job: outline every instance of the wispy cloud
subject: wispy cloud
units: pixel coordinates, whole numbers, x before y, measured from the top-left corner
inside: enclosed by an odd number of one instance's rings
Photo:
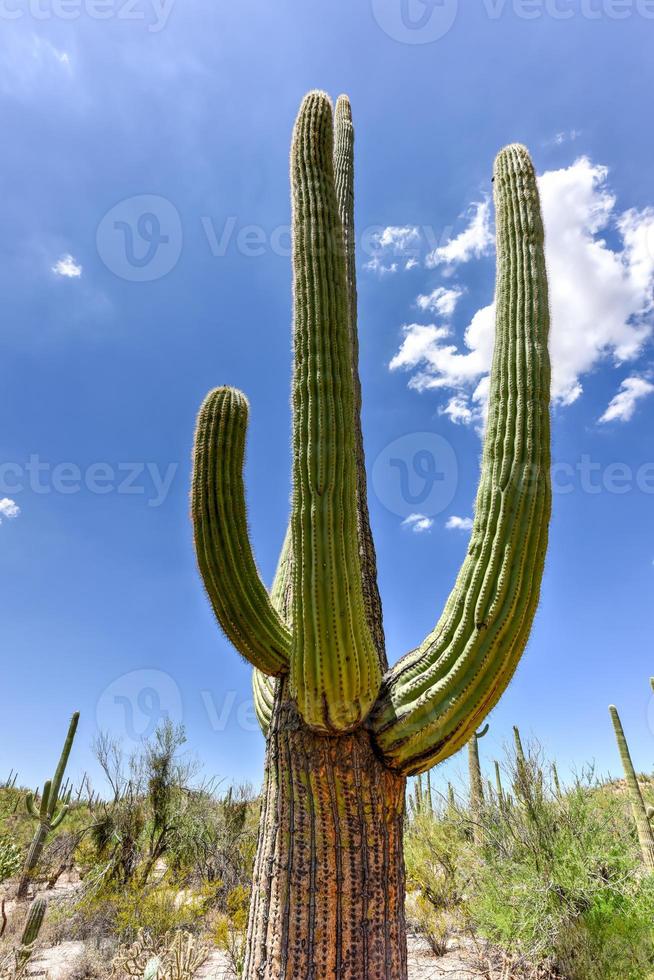
[[[434,523],[433,519],[419,513],[415,513],[410,515],[402,521],[402,526],[410,529],[415,533],[424,533],[430,531]]]
[[[561,131],[557,132],[551,140],[546,141],[545,145],[555,145],[559,146],[569,142],[573,142],[581,136],[581,131],[573,128],[573,129]]]
[[[446,521],[446,529],[453,530],[470,531],[473,526],[473,519],[470,517],[463,517],[453,515]]]
[[[615,197],[608,188],[608,170],[583,156],[567,168],[545,172],[539,180],[546,235],[546,253],[550,284],[552,380],[553,399],[566,406],[574,402],[583,392],[583,377],[609,358],[617,366],[637,360],[651,335],[654,306],[654,207],[618,212]],[[452,392],[442,411],[457,422],[476,423],[483,419],[494,340],[494,303],[478,310],[465,331],[462,348],[452,342],[450,331],[433,325],[404,325],[401,345],[389,368],[411,371],[409,385],[419,390],[442,389]],[[621,242],[612,249],[604,236],[609,229],[616,231]],[[625,391],[619,405],[629,405],[631,390]]]
[[[457,287],[451,288],[441,287],[434,289],[431,293],[419,295],[416,300],[416,304],[421,310],[435,313],[445,317],[449,317],[454,313],[457,303],[463,294],[463,290]]]
[[[75,261],[72,255],[68,254],[64,254],[57,261],[51,270],[55,275],[66,278],[78,278],[82,276],[83,267]]]
[[[654,384],[639,376],[632,376],[623,380],[620,389],[612,399],[599,420],[600,423],[607,423],[613,421],[627,422],[633,417],[638,401],[654,392]]]
[[[478,258],[490,252],[493,246],[493,237],[491,227],[490,200],[485,200],[471,204],[471,215],[468,225],[460,234],[443,245],[436,248],[426,256],[425,263],[428,268],[434,268],[443,264],[449,266],[467,262],[474,257]]]
[[[0,501],[0,525],[4,519],[14,519],[19,515],[20,509],[16,503],[9,498],[2,498]]]
[[[382,276],[396,273],[401,267],[408,270],[418,265],[417,255],[420,249],[421,237],[419,228],[415,226],[389,226],[372,235],[370,240],[371,254],[369,260],[363,268]]]

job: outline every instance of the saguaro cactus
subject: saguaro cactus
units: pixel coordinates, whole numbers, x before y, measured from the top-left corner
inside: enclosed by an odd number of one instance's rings
[[[24,968],[30,959],[41,929],[47,909],[47,900],[38,897],[31,905],[22,934],[20,944],[15,953],[16,976],[21,976]]]
[[[620,717],[616,707],[611,705],[609,709],[620,754],[642,854],[644,864],[649,871],[654,872],[654,834],[637,777]]]
[[[17,897],[23,900],[27,895],[30,881],[40,859],[48,834],[62,823],[69,809],[70,794],[60,801],[60,789],[79,720],[79,713],[74,713],[71,719],[67,735],[54,777],[45,783],[42,791],[40,806],[36,805],[35,794],[29,793],[26,798],[27,811],[32,818],[37,821],[37,828],[28,852],[18,888]]]
[[[501,696],[524,650],[538,601],[550,511],[548,304],[541,217],[535,175],[526,149],[514,144],[498,154],[494,171],[498,255],[496,341],[481,478],[469,551],[440,621],[423,643],[388,670],[366,497],[357,358],[353,194],[353,126],[348,98],[339,98],[334,115],[327,95],[313,91],[303,101],[294,130],[291,157],[295,371],[293,381],[293,496],[289,530],[270,595],[259,578],[248,537],[242,471],[248,405],[241,392],[221,387],[208,394],[198,418],[191,500],[198,563],[218,621],[235,646],[255,667],[255,704],[267,741],[266,775],[244,976],[250,980],[313,976],[314,980],[402,980],[406,975],[402,840],[406,776],[421,774],[462,747]]]
[[[484,806],[485,800],[479,753],[479,740],[488,733],[489,726],[487,723],[482,730],[473,734],[468,744],[469,779],[470,809],[473,822],[473,836],[476,843],[480,843],[483,838],[483,834],[480,820]]]

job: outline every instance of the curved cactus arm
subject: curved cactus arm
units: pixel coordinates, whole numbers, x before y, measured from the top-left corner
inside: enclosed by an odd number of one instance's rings
[[[66,804],[61,807],[61,808],[57,814],[52,818],[50,825],[50,829],[53,830],[57,829],[61,824],[70,810],[70,806]]]
[[[275,692],[275,680],[262,672],[255,668],[252,675],[252,685],[255,713],[264,736],[267,736],[271,723],[274,704]]]
[[[31,792],[27,792],[25,799],[26,809],[29,816],[36,820],[40,820],[40,813],[38,809],[35,804],[35,794]]]
[[[610,705],[609,710],[611,717],[622,763],[638,837],[645,866],[650,872],[654,872],[654,832],[651,827],[642,793],[619,714],[615,706]]]
[[[266,674],[279,675],[288,669],[291,642],[289,631],[275,610],[258,573],[249,540],[242,473],[248,413],[248,404],[244,394],[234,389],[222,386],[209,393],[200,410],[196,429],[191,504],[197,560],[206,590],[218,621],[229,639],[243,656]]]
[[[361,387],[358,364],[359,358],[354,210],[354,130],[350,101],[346,95],[340,95],[336,103],[334,118],[334,181],[343,234],[347,284],[350,342],[352,366],[354,409],[354,436],[357,479],[357,526],[363,594],[367,620],[383,669],[387,669],[382,605],[378,587],[376,554],[370,523],[367,499],[367,482],[361,416]]]
[[[481,730],[475,733],[475,738],[478,740],[486,736],[489,731],[490,725],[487,723]]]
[[[311,92],[304,99],[295,125],[291,155],[294,290],[293,473],[292,545],[294,560],[293,605],[293,640],[291,656],[291,692],[306,723],[318,732],[333,733],[351,730],[366,718],[380,690],[381,672],[379,657],[366,619],[357,531],[357,474],[354,432],[354,389],[346,275],[341,222],[334,184],[332,105],[325,93]]]
[[[550,369],[548,350],[549,313],[542,222],[534,167],[524,146],[512,145],[499,152],[494,169],[497,240],[496,330],[487,427],[474,523],[468,552],[441,619],[420,647],[403,658],[385,677],[380,701],[371,720],[376,743],[390,766],[406,774],[423,771],[460,749],[498,700],[511,679],[526,644],[539,599],[551,507],[549,417]]]

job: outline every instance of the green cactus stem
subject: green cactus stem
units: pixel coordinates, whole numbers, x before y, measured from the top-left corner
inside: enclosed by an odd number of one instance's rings
[[[480,843],[483,837],[483,830],[481,822],[485,801],[483,781],[480,764],[478,741],[488,733],[489,725],[487,724],[482,730],[474,734],[468,744],[470,808],[473,825],[473,838],[476,843]]]
[[[500,764],[496,759],[494,762],[495,778],[495,782],[496,794],[499,802],[502,803],[504,800],[504,791],[502,781]]]
[[[433,814],[434,810],[433,801],[432,787],[431,782],[431,771],[427,771],[426,778],[426,803],[429,813]]]
[[[272,980],[280,975],[323,978],[406,977],[402,844],[407,777],[424,773],[468,742],[508,685],[525,647],[537,605],[545,555],[550,508],[548,305],[541,218],[535,172],[525,148],[514,144],[498,154],[493,175],[497,220],[497,323],[487,429],[473,531],[467,556],[438,626],[419,647],[388,669],[366,492],[358,355],[354,217],[354,129],[349,101],[342,95],[334,110],[325,92],[310,92],[303,101],[294,130],[291,156],[294,328],[292,499],[289,526],[272,590],[268,595],[259,577],[248,536],[242,471],[248,410],[244,394],[219,387],[205,399],[197,424],[191,503],[198,564],[216,617],[227,636],[255,669],[253,684],[256,712],[267,740],[266,777],[244,973],[246,980]]]
[[[17,975],[21,975],[20,973],[30,959],[43,924],[44,919],[47,909],[47,901],[42,898],[37,898],[31,905],[29,911],[21,938],[20,946],[16,952],[16,969]]]
[[[58,765],[52,780],[48,780],[44,785],[39,807],[37,806],[35,794],[28,793],[25,800],[28,814],[37,822],[37,827],[26,858],[16,897],[20,900],[26,899],[30,882],[39,862],[48,834],[59,827],[65,818],[70,808],[70,793],[66,793],[66,799],[60,798],[60,792],[65,771],[79,721],[79,713],[75,712],[72,716]]]
[[[648,817],[641,789],[639,784],[629,748],[619,714],[616,707],[612,705],[609,708],[622,763],[644,864],[648,871],[654,872],[654,833]]]

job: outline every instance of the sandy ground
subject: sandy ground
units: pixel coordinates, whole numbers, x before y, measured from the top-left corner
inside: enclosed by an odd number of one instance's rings
[[[409,980],[474,980],[478,975],[470,971],[455,953],[437,959],[433,956],[425,942],[417,936],[411,936],[409,942]],[[27,977],[35,978],[40,977],[46,980],[67,980],[84,948],[83,944],[70,942],[39,951],[34,956],[27,971]],[[233,975],[228,968],[226,959],[222,953],[213,953],[196,974],[195,980],[233,980]]]

